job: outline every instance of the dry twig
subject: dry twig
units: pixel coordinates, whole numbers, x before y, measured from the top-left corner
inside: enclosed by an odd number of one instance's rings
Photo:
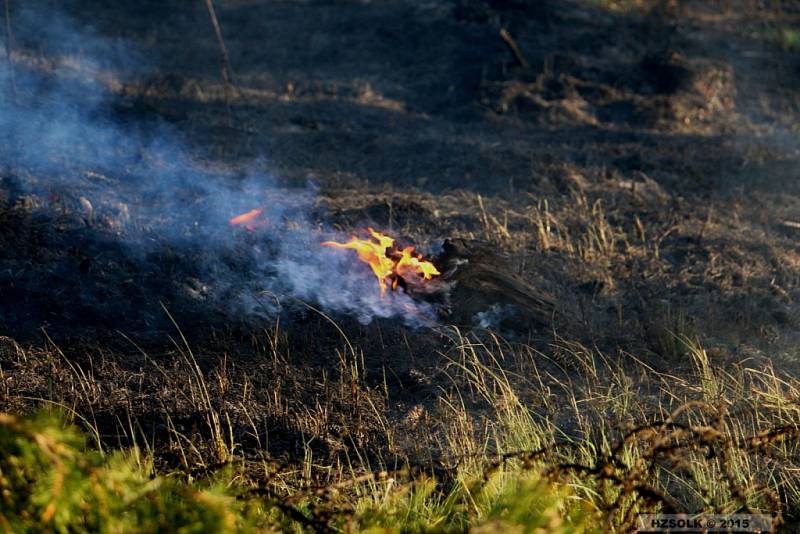
[[[231,108],[230,104],[231,90],[235,88],[233,77],[230,66],[230,61],[228,51],[224,41],[221,29],[212,0],[204,0],[218,44],[220,48],[221,56],[221,72],[225,88],[225,97],[228,114],[229,126],[232,126]]]
[[[505,28],[501,28],[499,33],[501,38],[509,48],[517,63],[521,67],[525,69],[529,68],[529,65],[522,54],[521,50],[516,42],[510,34]]]
[[[6,58],[8,62],[9,70],[9,77],[12,97],[15,98],[17,93],[14,71],[11,56],[11,47],[12,39],[10,17],[10,0],[4,0],[4,15],[5,29],[4,33]]]

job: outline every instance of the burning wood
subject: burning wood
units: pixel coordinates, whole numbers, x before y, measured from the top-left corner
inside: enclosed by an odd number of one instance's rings
[[[455,324],[467,324],[487,326],[506,332],[526,334],[534,330],[552,329],[558,316],[557,324],[562,332],[577,324],[577,319],[567,315],[556,305],[557,299],[543,288],[518,275],[512,265],[490,245],[477,241],[469,241],[461,239],[448,239],[443,243],[442,251],[437,260],[451,289],[447,295],[446,306],[439,307],[440,316]]]
[[[369,227],[369,232],[374,241],[353,236],[349,242],[343,243],[332,241],[323,242],[322,246],[355,250],[360,260],[369,265],[378,280],[381,296],[385,295],[389,287],[395,291],[399,284],[416,283],[442,275],[433,263],[424,260],[414,252],[414,246],[405,247],[401,250],[394,246],[395,240]]]

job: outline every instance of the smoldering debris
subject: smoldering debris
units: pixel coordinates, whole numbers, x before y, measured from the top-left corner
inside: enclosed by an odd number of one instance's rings
[[[4,327],[14,328],[44,324],[93,324],[100,327],[151,327],[159,322],[159,302],[214,320],[215,315],[244,320],[267,317],[304,300],[327,311],[353,315],[366,324],[376,317],[396,317],[410,325],[427,324],[436,316],[432,307],[400,291],[382,298],[378,290],[366,284],[369,270],[352,259],[320,246],[323,241],[345,238],[312,214],[318,194],[312,184],[300,189],[283,187],[263,159],[235,165],[217,164],[207,155],[189,149],[177,129],[161,120],[140,120],[117,113],[123,95],[113,89],[146,73],[146,62],[130,44],[93,35],[64,15],[43,17],[26,10],[18,15],[19,48],[11,56],[17,60],[0,64],[0,87],[6,86],[13,75],[16,93],[0,100],[2,218],[15,232],[3,235],[3,271],[0,275]],[[231,217],[258,209],[258,223],[242,228],[231,227]],[[33,54],[32,50],[46,50],[48,61],[35,63],[18,60]],[[37,32],[25,32],[35,19]]]

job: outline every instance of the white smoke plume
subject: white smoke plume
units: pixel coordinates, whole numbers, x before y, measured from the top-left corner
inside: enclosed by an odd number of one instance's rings
[[[413,326],[433,321],[434,310],[399,291],[381,298],[379,288],[367,266],[358,261],[352,251],[320,247],[321,241],[349,239],[310,217],[317,198],[313,185],[300,190],[283,187],[267,170],[265,160],[242,163],[211,162],[202,151],[191,148],[179,131],[164,121],[131,119],[115,109],[123,96],[112,90],[148,74],[147,60],[132,44],[92,34],[64,15],[27,9],[14,12],[15,42],[11,61],[0,62],[0,167],[3,176],[0,188],[11,192],[12,204],[27,198],[35,211],[53,217],[66,206],[88,219],[86,232],[94,232],[99,240],[113,241],[131,265],[163,261],[165,251],[190,265],[190,272],[177,273],[188,280],[170,280],[162,283],[186,288],[193,298],[240,318],[266,317],[303,301],[329,312],[352,315],[365,324],[377,317],[396,317]],[[254,208],[263,208],[265,224],[250,231],[227,224],[231,217]],[[153,298],[168,301],[175,289]],[[160,285],[152,280],[144,291]]]

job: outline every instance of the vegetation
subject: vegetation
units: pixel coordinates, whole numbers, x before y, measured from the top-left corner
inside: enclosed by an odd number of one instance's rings
[[[157,472],[157,454],[146,446],[108,454],[92,445],[76,426],[44,413],[32,417],[0,416],[0,482],[2,489],[0,528],[7,532],[47,531],[156,532],[165,529],[183,532],[300,531],[460,532],[471,528],[479,532],[587,532],[630,529],[640,512],[772,512],[778,521],[800,501],[797,459],[800,433],[800,384],[773,372],[742,368],[727,372],[713,365],[707,352],[689,339],[682,340],[693,371],[684,378],[656,373],[629,355],[627,364],[575,345],[569,354],[586,379],[564,383],[561,393],[545,386],[536,362],[547,357],[522,346],[512,348],[493,336],[484,341],[452,331],[448,371],[455,384],[432,417],[449,423],[442,433],[428,437],[449,454],[426,464],[407,463],[390,470],[388,460],[377,466],[364,455],[346,465],[319,465],[309,448],[303,465],[274,461],[265,451],[240,451],[241,445],[215,432],[215,421],[229,421],[232,415],[208,403],[205,413],[210,441],[198,443],[172,428],[176,441],[188,451],[225,451],[214,464],[190,461],[182,468]],[[571,417],[532,408],[537,398],[562,398]],[[646,395],[634,381],[636,372],[647,373],[659,391]],[[515,358],[528,373],[508,374],[499,363],[504,358]],[[194,365],[200,389],[207,389],[206,374]],[[328,483],[318,484],[321,472],[327,473]]]
[[[524,532],[539,533],[630,532],[640,513],[765,513],[787,532],[800,532],[800,232],[799,70],[800,12],[793,2],[678,2],[673,0],[302,2],[65,2],[60,15],[51,1],[5,2],[0,60],[0,123],[9,132],[0,152],[0,532]],[[423,252],[442,275],[429,285],[391,279],[411,300],[379,301],[381,289],[351,250],[334,262],[320,242],[364,235],[369,226]]]
[[[776,29],[773,34],[774,41],[775,41],[783,48],[788,51],[797,52],[800,48],[800,31],[790,27],[783,26]]]
[[[308,514],[320,497],[282,500],[251,497],[252,492],[238,484],[230,469],[201,483],[179,475],[155,476],[151,465],[138,449],[106,456],[87,448],[85,437],[74,427],[47,416],[22,418],[0,413],[0,463],[2,506],[0,510],[0,530],[11,533],[48,531],[63,532],[255,532],[275,529],[327,531],[337,527],[347,531],[366,531],[377,528],[383,531],[459,531],[469,524],[482,524],[483,532],[504,531],[515,525],[530,531],[544,529],[549,532],[590,532],[589,514],[571,499],[567,487],[548,484],[529,474],[495,474],[483,481],[460,483],[445,496],[439,494],[434,480],[426,477],[395,487],[388,476],[374,478],[347,498],[354,505],[350,512],[321,515]],[[327,490],[332,493],[339,491],[332,487]]]
[[[218,487],[194,488],[167,477],[151,477],[151,467],[136,450],[104,457],[99,451],[87,449],[85,437],[73,426],[63,426],[50,416],[20,418],[7,414],[0,414],[0,477],[2,504],[0,511],[0,528],[5,532],[29,532],[46,531],[67,532],[82,531],[105,532],[155,532],[176,527],[182,532],[232,531],[248,524],[242,507],[238,505]]]

